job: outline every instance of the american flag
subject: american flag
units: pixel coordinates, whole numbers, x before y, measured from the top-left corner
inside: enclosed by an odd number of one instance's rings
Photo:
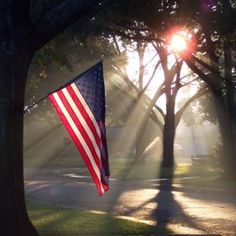
[[[61,120],[74,142],[85,162],[96,186],[100,197],[109,187],[109,170],[105,124],[105,94],[102,62],[100,62],[84,73],[78,76],[65,86],[50,94],[49,95],[49,99],[57,112]]]

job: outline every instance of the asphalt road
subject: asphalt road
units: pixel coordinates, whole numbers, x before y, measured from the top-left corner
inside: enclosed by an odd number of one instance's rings
[[[90,178],[73,178],[73,176],[58,176],[49,179],[32,178],[28,176],[25,183],[26,194],[28,198],[54,205],[78,209],[84,209],[94,211],[100,213],[109,213],[119,217],[142,222],[149,224],[156,225],[160,224],[171,229],[178,234],[199,234],[207,235],[211,234],[230,235],[236,235],[236,191],[212,188],[196,188],[196,187],[173,184],[168,180],[126,181],[111,180],[110,189],[104,196],[98,198],[94,185],[90,182]]]

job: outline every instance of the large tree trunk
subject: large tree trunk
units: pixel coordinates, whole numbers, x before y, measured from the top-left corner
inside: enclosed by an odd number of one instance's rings
[[[7,236],[33,236],[38,235],[31,223],[28,217],[25,203],[23,169],[23,119],[24,91],[28,68],[31,60],[31,54],[29,48],[29,8],[29,1],[25,0],[17,3],[17,1],[6,0],[0,2],[1,23],[0,24],[0,125],[0,187],[1,191],[0,198],[0,235]]]
[[[0,224],[0,235],[9,236],[19,236],[24,235],[31,236],[38,235],[29,220],[26,209],[24,193],[23,162],[23,117],[24,95],[25,82],[28,69],[29,61],[27,58],[27,54],[22,54],[18,52],[14,51],[10,53],[1,51],[0,58],[0,121],[1,125],[0,134],[0,150],[1,154],[0,167],[1,170],[0,175],[0,183],[1,187],[0,202],[1,215]]]
[[[229,47],[229,43],[227,38],[224,43],[224,59],[225,65],[224,63],[225,83],[226,95],[224,96],[222,95],[222,91],[213,91],[213,93],[216,109],[218,119],[222,138],[223,146],[223,151],[224,155],[222,160],[224,169],[224,176],[228,178],[232,178],[236,177],[235,166],[236,168],[236,150],[235,146],[236,136],[236,128],[235,124],[236,120],[236,106],[234,97],[235,95],[235,85],[233,81],[232,72],[232,61],[231,48]]]
[[[175,115],[174,111],[175,105],[175,99],[173,95],[167,95],[166,110],[165,120],[164,124],[163,133],[163,156],[162,167],[166,167],[171,168],[174,166],[174,148],[175,128]]]
[[[1,125],[0,136],[0,150],[1,154],[0,167],[1,171],[0,176],[1,193],[0,198],[1,220],[0,221],[0,235],[9,236],[18,236],[25,235],[29,236],[37,235],[28,218],[25,204],[24,189],[23,166],[23,116],[24,96],[24,92],[26,76],[28,70],[29,60],[27,60],[27,54],[11,53],[1,51],[0,58],[0,121]]]
[[[235,166],[236,168],[236,153],[234,140],[233,123],[230,115],[227,109],[226,108],[225,102],[221,94],[213,93],[216,106],[216,110],[220,128],[222,138],[223,146],[223,151],[224,155],[222,158],[223,165],[224,169],[224,176],[228,178],[232,178],[236,177]]]
[[[225,69],[224,67],[225,73],[225,82],[226,92],[225,101],[226,105],[225,106],[228,111],[230,117],[232,128],[231,126],[232,132],[232,136],[234,145],[235,147],[236,141],[236,91],[235,87],[236,83],[232,74],[233,63],[232,60],[232,47],[231,49],[229,40],[226,39],[224,43],[224,53]]]

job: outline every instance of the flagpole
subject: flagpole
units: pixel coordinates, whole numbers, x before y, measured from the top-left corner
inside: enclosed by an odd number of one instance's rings
[[[49,96],[47,95],[43,97],[34,103],[30,105],[26,105],[24,108],[24,113],[28,112],[29,114],[32,108],[33,108],[43,101]]]
[[[51,92],[50,92],[45,96],[41,98],[37,101],[34,103],[30,105],[26,105],[24,108],[24,113],[28,112],[29,114],[32,108],[33,108],[43,101],[47,98],[49,94],[53,93],[63,88],[64,87],[65,87],[71,83],[79,77],[84,75],[85,74],[94,67],[98,64],[102,62],[103,62],[103,58],[102,58],[92,66],[87,69],[80,74],[78,75],[74,78],[64,84],[57,89]]]

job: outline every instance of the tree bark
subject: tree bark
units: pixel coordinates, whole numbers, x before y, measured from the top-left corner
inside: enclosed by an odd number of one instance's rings
[[[34,236],[38,235],[35,229],[32,225],[29,219],[26,208],[24,190],[23,165],[23,117],[24,95],[25,85],[28,69],[32,56],[29,49],[29,33],[28,29],[30,28],[29,7],[30,1],[26,0],[21,2],[12,0],[5,0],[0,2],[0,13],[1,17],[0,30],[0,125],[0,186],[1,190],[0,199],[0,235],[9,236],[22,236],[20,235]]]
[[[231,72],[232,72],[231,61],[230,57],[229,52],[225,52],[225,77],[218,76],[218,68],[215,73],[213,70],[211,72],[216,76],[209,76],[207,75],[195,65],[190,61],[186,61],[187,65],[197,74],[198,74],[201,79],[207,83],[212,93],[214,98],[215,106],[221,134],[223,145],[223,155],[222,159],[225,177],[230,178],[235,178],[236,174],[234,170],[236,163],[236,150],[235,146],[236,138],[236,132],[235,115],[236,105],[234,100],[235,92],[236,91],[232,91],[233,88]],[[223,79],[226,84],[226,96],[224,97],[220,83]],[[213,66],[211,65],[212,68],[220,63],[216,61]],[[214,61],[214,57],[210,60]],[[216,80],[214,83],[212,79]]]
[[[227,39],[225,39],[224,45],[224,49],[225,75],[226,96],[226,106],[230,116],[232,128],[234,147],[236,143],[236,95],[235,82],[232,73],[233,64],[232,59],[232,50],[230,46],[230,41]]]
[[[16,51],[8,52],[3,52],[1,49],[0,54],[0,70],[1,74],[0,81],[0,150],[0,155],[1,159],[0,164],[0,184],[1,188],[0,203],[0,210],[1,214],[0,225],[0,235],[9,236],[19,236],[23,235],[32,236],[38,235],[31,223],[28,217],[25,203],[23,169],[23,117],[24,95],[25,81],[30,60],[26,53],[22,54]]]
[[[175,105],[175,100],[174,95],[168,94],[166,96],[166,112],[164,125],[163,132],[163,156],[162,167],[166,167],[171,168],[174,166],[174,148],[175,128],[175,111],[174,113]]]
[[[236,164],[236,158],[235,154],[236,152],[234,142],[234,133],[232,129],[232,122],[231,117],[226,107],[224,99],[221,93],[213,93],[214,97],[215,105],[218,119],[222,138],[223,146],[223,151],[224,155],[222,160],[224,169],[224,174],[223,172],[224,177],[229,178],[235,178],[236,176],[235,168]]]

